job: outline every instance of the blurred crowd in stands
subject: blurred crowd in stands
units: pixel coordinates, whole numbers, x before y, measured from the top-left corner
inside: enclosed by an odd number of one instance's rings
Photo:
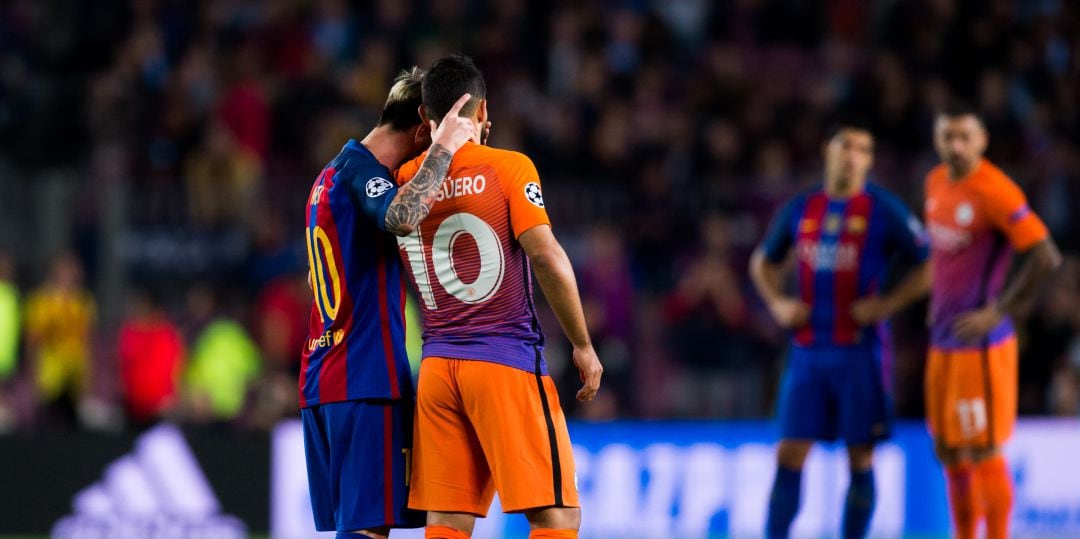
[[[786,341],[750,289],[745,268],[750,253],[782,199],[820,181],[822,137],[838,112],[869,118],[877,143],[873,177],[920,210],[922,177],[935,163],[930,137],[933,112],[954,95],[977,104],[992,135],[989,156],[1020,183],[1068,256],[1066,265],[1022,324],[1021,413],[1080,415],[1080,6],[1061,0],[554,0],[132,0],[14,0],[0,4],[0,200],[0,318],[0,428],[13,429],[66,424],[102,428],[145,425],[161,418],[262,428],[296,412],[296,375],[310,307],[302,233],[303,201],[318,171],[349,137],[360,137],[375,123],[391,79],[401,69],[458,50],[473,56],[486,74],[493,145],[523,151],[537,163],[554,226],[576,266],[595,343],[606,368],[602,397],[585,407],[571,397],[578,384],[555,318],[542,309],[548,357],[572,416],[601,419],[615,417],[760,418],[770,416]],[[894,383],[900,416],[921,415],[925,307],[920,305],[895,319]]]

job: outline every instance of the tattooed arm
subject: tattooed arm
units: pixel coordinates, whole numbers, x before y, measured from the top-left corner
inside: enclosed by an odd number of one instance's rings
[[[432,134],[432,144],[424,161],[413,179],[401,187],[387,209],[384,229],[399,236],[410,235],[428,214],[449,168],[453,154],[467,142],[477,137],[477,126],[473,119],[459,114],[463,106],[470,101],[471,96],[466,93],[453,105],[438,125],[433,119],[429,121]]]
[[[405,236],[411,234],[419,223],[427,216],[448,170],[453,154],[440,144],[433,144],[417,173],[412,180],[401,187],[386,212],[385,223],[386,230],[399,236]]]

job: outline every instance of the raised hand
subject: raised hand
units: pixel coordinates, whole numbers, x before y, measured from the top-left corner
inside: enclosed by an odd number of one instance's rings
[[[429,120],[432,136],[432,149],[437,145],[443,147],[452,154],[462,147],[465,143],[471,140],[476,141],[477,135],[476,123],[470,118],[460,116],[460,112],[464,105],[471,99],[471,95],[466,93],[459,98],[444,117],[441,123],[437,123],[433,120]]]
[[[451,163],[453,155],[467,142],[476,137],[476,125],[474,121],[460,116],[460,111],[471,97],[467,92],[461,96],[448,112],[440,124],[430,120],[432,143],[425,158],[414,177],[400,188],[388,208],[385,219],[385,229],[401,237],[412,233],[418,225],[429,213],[437,192],[441,186]]]

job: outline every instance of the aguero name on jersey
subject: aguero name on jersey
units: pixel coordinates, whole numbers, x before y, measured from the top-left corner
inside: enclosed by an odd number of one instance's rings
[[[793,341],[798,346],[830,345],[841,346],[879,343],[878,328],[858,326],[851,313],[852,304],[861,297],[879,292],[891,264],[897,262],[913,265],[925,262],[929,255],[929,242],[919,221],[900,200],[883,188],[869,183],[864,191],[849,198],[831,198],[821,188],[798,195],[785,205],[771,224],[764,243],[765,257],[774,264],[782,263],[791,248],[795,250],[798,295],[811,311],[809,323],[794,330]]]
[[[361,143],[350,139],[340,152],[320,174],[311,189],[306,209],[306,240],[311,284],[315,296],[311,314],[309,334],[303,350],[299,386],[301,407],[359,399],[393,399],[410,397],[414,391],[404,341],[404,284],[395,239],[385,232],[385,214],[397,190],[390,171]]]

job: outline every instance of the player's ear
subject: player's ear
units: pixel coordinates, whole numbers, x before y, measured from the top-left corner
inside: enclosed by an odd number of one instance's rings
[[[428,117],[426,113],[425,106],[421,104],[418,107],[418,113],[421,119],[421,123],[424,127],[429,125],[429,121]]]
[[[414,143],[418,145],[426,145],[426,141],[430,139],[430,128],[426,122],[423,122],[416,127],[413,133]]]
[[[484,123],[488,121],[488,114],[486,104],[487,103],[486,98],[480,100],[478,107],[478,112],[477,119],[480,123]]]

